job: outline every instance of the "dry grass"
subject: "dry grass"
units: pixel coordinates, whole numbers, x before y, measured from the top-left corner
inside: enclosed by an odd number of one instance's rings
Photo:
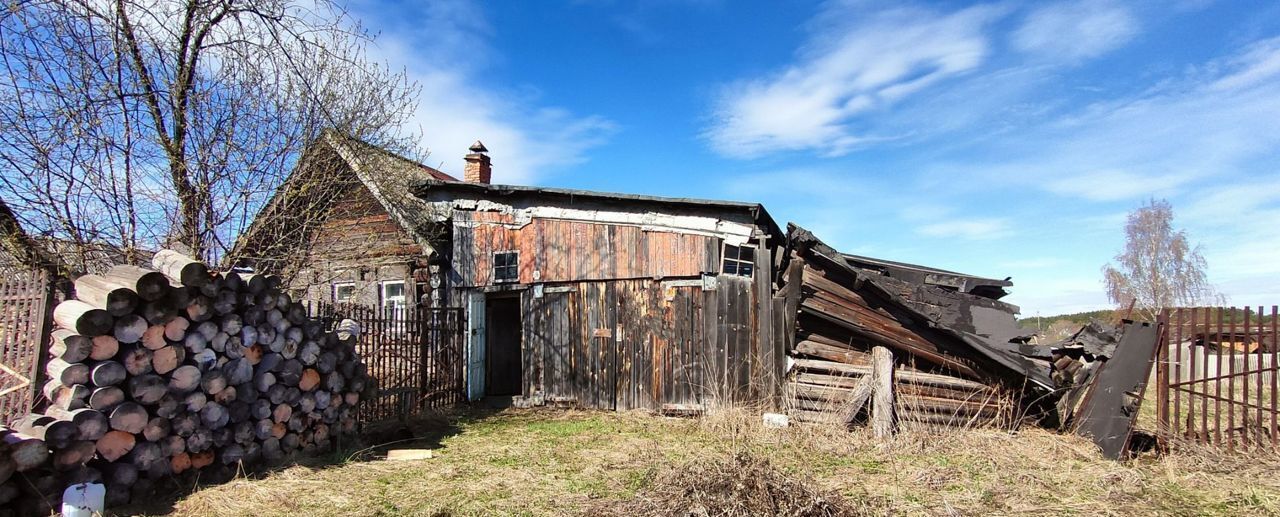
[[[696,419],[669,419],[642,414],[536,410],[510,410],[492,415],[459,414],[450,419],[457,432],[438,441],[435,459],[413,461],[358,460],[326,466],[295,466],[254,480],[244,479],[199,491],[176,502],[173,512],[184,515],[536,515],[595,514],[601,510],[629,508],[637,515],[694,511],[692,515],[721,515],[715,497],[738,490],[787,503],[784,498],[757,495],[778,486],[816,496],[840,514],[982,515],[1247,515],[1280,514],[1280,456],[1228,455],[1216,450],[1194,450],[1163,457],[1144,457],[1122,464],[1101,459],[1089,442],[1036,429],[1016,433],[976,429],[947,434],[904,433],[890,443],[877,442],[863,429],[849,433],[813,425],[769,430],[760,425],[758,412],[731,411]],[[758,486],[738,486],[743,480],[714,487],[734,470],[737,461],[769,479]]]

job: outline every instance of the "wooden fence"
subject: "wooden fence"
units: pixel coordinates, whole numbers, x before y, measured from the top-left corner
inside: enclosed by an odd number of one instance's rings
[[[463,365],[463,348],[466,326],[463,310],[456,308],[435,308],[423,307],[403,309],[315,303],[308,305],[309,313],[331,325],[345,318],[356,320],[362,328],[357,350],[368,369],[370,376],[377,381],[377,396],[362,403],[359,418],[362,424],[409,418],[425,409],[450,407],[464,401]]]
[[[1216,445],[1228,448],[1275,448],[1280,442],[1277,432],[1280,407],[1277,403],[1277,306],[1272,305],[1268,312],[1265,307],[1247,308],[1186,308],[1167,310],[1160,316],[1164,327],[1156,366],[1157,426],[1162,441],[1172,446],[1187,442]]]
[[[48,340],[53,290],[49,273],[42,270],[7,270],[0,277],[0,423],[7,423],[12,419],[30,412],[37,401],[38,382],[44,366],[43,362],[45,345]]]

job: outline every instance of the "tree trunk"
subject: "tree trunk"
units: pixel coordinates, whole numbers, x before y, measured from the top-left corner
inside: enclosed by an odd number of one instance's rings
[[[149,416],[147,410],[140,405],[134,402],[124,402],[112,410],[110,417],[110,425],[113,430],[134,434],[141,433],[145,428],[149,420]]]
[[[99,455],[109,462],[115,462],[126,455],[133,450],[136,444],[136,438],[132,433],[116,430],[107,433],[96,442],[96,449]]]
[[[104,309],[112,316],[118,317],[132,313],[139,302],[138,294],[125,285],[109,280],[103,276],[90,274],[79,277],[74,281],[76,298],[93,306]]]
[[[107,280],[121,284],[133,290],[142,301],[154,301],[163,298],[168,292],[170,288],[169,280],[161,273],[129,265],[116,265],[103,275]]]
[[[200,287],[207,284],[210,280],[210,274],[206,264],[174,251],[165,249],[158,252],[153,256],[152,265],[156,270],[162,273],[172,280],[185,286]]]
[[[113,329],[113,336],[121,343],[137,343],[142,337],[148,328],[148,323],[143,317],[136,315],[130,314],[121,317],[116,320]]]
[[[101,309],[79,300],[67,300],[57,305],[52,316],[56,323],[64,328],[72,330],[84,336],[94,337],[111,333],[113,328],[114,320],[106,310]]]
[[[100,335],[92,339],[93,346],[89,358],[98,361],[109,360],[116,356],[119,350],[119,342],[113,335]]]
[[[52,334],[49,351],[51,356],[70,363],[80,362],[88,358],[93,348],[92,338],[78,334],[66,329],[56,329]]]

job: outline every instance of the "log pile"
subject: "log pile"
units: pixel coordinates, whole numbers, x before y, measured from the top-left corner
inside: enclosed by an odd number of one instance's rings
[[[213,478],[242,466],[278,461],[295,452],[328,448],[338,435],[354,432],[357,405],[374,386],[354,348],[356,335],[348,329],[331,331],[282,291],[278,277],[250,273],[210,271],[204,264],[167,249],[154,255],[153,269],[118,265],[101,275],[84,275],[75,281],[75,297],[55,307],[46,385],[47,409],[17,420],[11,429],[0,429],[0,504],[26,504],[18,511],[48,513],[67,485],[91,480],[106,485],[108,506],[127,503],[134,494],[146,493],[158,478],[187,473]]]

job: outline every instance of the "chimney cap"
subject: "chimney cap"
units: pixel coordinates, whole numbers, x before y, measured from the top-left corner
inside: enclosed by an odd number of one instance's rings
[[[488,150],[481,141],[478,140],[470,146],[469,150],[474,153],[483,153],[488,152]]]

